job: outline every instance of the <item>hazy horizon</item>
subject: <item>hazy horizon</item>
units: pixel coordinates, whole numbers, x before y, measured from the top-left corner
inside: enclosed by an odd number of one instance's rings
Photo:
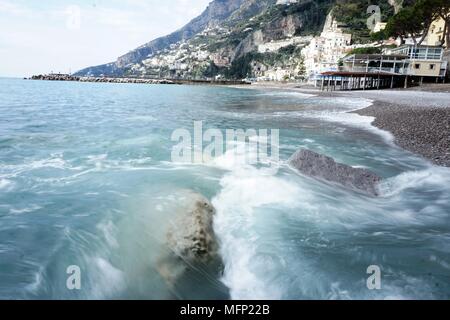
[[[0,70],[0,77],[26,77],[36,74],[43,74],[53,72],[69,73],[91,66],[112,62],[122,55],[156,38],[170,33],[180,28],[203,11],[211,0],[174,0],[163,2],[152,0],[143,1],[137,0],[48,0],[44,2],[32,2],[24,0],[0,0]]]

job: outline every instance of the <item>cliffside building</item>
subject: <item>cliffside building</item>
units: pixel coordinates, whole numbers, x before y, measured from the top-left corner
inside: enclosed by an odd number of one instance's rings
[[[387,25],[387,23],[385,22],[377,22],[374,27],[373,31],[374,33],[379,32],[383,30],[385,30],[385,29]]]
[[[446,74],[448,69],[448,62],[443,59],[444,49],[438,46],[424,46],[404,45],[404,46],[386,51],[382,54],[354,54],[344,58],[343,63],[344,65],[336,71],[327,71],[322,73],[320,78],[321,86],[334,90],[338,87],[343,90],[392,88],[402,86],[407,87],[410,83],[414,83],[445,81]]]
[[[327,18],[323,31],[320,37],[313,38],[309,46],[303,49],[302,53],[304,57],[304,62],[306,70],[307,76],[310,80],[316,79],[319,74],[326,71],[338,70],[339,60],[342,58],[349,52],[352,38],[351,34],[344,33],[342,29],[339,26],[337,21],[333,17],[331,13]]]
[[[448,45],[449,45],[446,41],[444,33],[445,27],[445,23],[444,19],[441,18],[433,22],[428,33],[426,41],[428,45],[433,46],[443,46],[449,49]]]
[[[408,45],[390,50],[389,54],[397,54],[406,56],[405,63],[406,67],[402,71],[403,74],[412,76],[425,77],[445,77],[448,68],[447,61],[443,60],[444,49],[439,46],[419,46]]]

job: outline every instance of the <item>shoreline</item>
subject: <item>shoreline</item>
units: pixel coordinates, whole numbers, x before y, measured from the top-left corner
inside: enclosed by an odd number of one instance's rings
[[[436,165],[450,168],[450,108],[446,107],[429,107],[407,106],[391,103],[382,102],[377,100],[369,107],[352,112],[364,116],[370,116],[375,118],[372,125],[382,130],[390,132],[394,137],[394,143],[404,149],[421,156],[427,159]]]
[[[426,85],[422,87],[403,89],[394,89],[359,91],[345,91],[323,92],[313,87],[303,87],[292,84],[276,84],[272,83],[268,85],[257,85],[246,88],[251,89],[294,91],[328,98],[337,97],[360,98],[372,100],[371,106],[350,112],[363,116],[373,117],[372,126],[387,132],[393,135],[395,144],[402,148],[426,159],[439,166],[450,167],[450,84]]]
[[[411,89],[401,90],[396,89],[392,90],[369,91],[361,92],[350,92],[347,96],[371,99],[373,105],[353,112],[360,115],[374,117],[373,126],[391,133],[394,137],[394,143],[406,150],[410,151],[427,159],[436,165],[444,167],[450,167],[450,98],[449,85],[434,85]]]

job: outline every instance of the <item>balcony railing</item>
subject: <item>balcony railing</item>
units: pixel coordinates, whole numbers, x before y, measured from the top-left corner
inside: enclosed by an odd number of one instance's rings
[[[404,68],[400,68],[374,67],[362,67],[342,66],[344,67],[339,67],[339,71],[350,72],[372,73],[387,73],[398,74],[402,73],[403,69]]]

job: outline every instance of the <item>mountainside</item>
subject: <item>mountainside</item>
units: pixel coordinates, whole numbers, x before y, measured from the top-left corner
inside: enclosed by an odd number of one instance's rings
[[[359,0],[214,0],[200,16],[194,19],[181,29],[167,36],[156,39],[126,54],[113,63],[87,68],[76,73],[77,76],[131,76],[155,78],[205,79],[215,77],[238,79],[269,70],[291,69],[293,77],[301,76],[302,70],[301,49],[310,43],[313,35],[319,34],[330,11],[336,12],[336,18],[345,24],[350,32],[354,33],[359,42],[369,38],[369,33],[365,24],[367,17],[366,10],[371,1]],[[384,16],[391,16],[394,12],[393,4],[398,5],[398,0],[378,0]]]
[[[211,28],[219,25],[228,18],[233,21],[244,19],[251,17],[258,13],[269,5],[274,4],[277,0],[215,0],[210,3],[205,11],[182,28],[169,35],[154,40],[118,58],[116,62],[84,69],[76,73],[76,75],[89,75],[98,76],[102,75],[119,76],[124,75],[126,66],[135,63],[137,63],[161,50],[167,49],[171,45],[181,41],[186,41],[207,28]]]

